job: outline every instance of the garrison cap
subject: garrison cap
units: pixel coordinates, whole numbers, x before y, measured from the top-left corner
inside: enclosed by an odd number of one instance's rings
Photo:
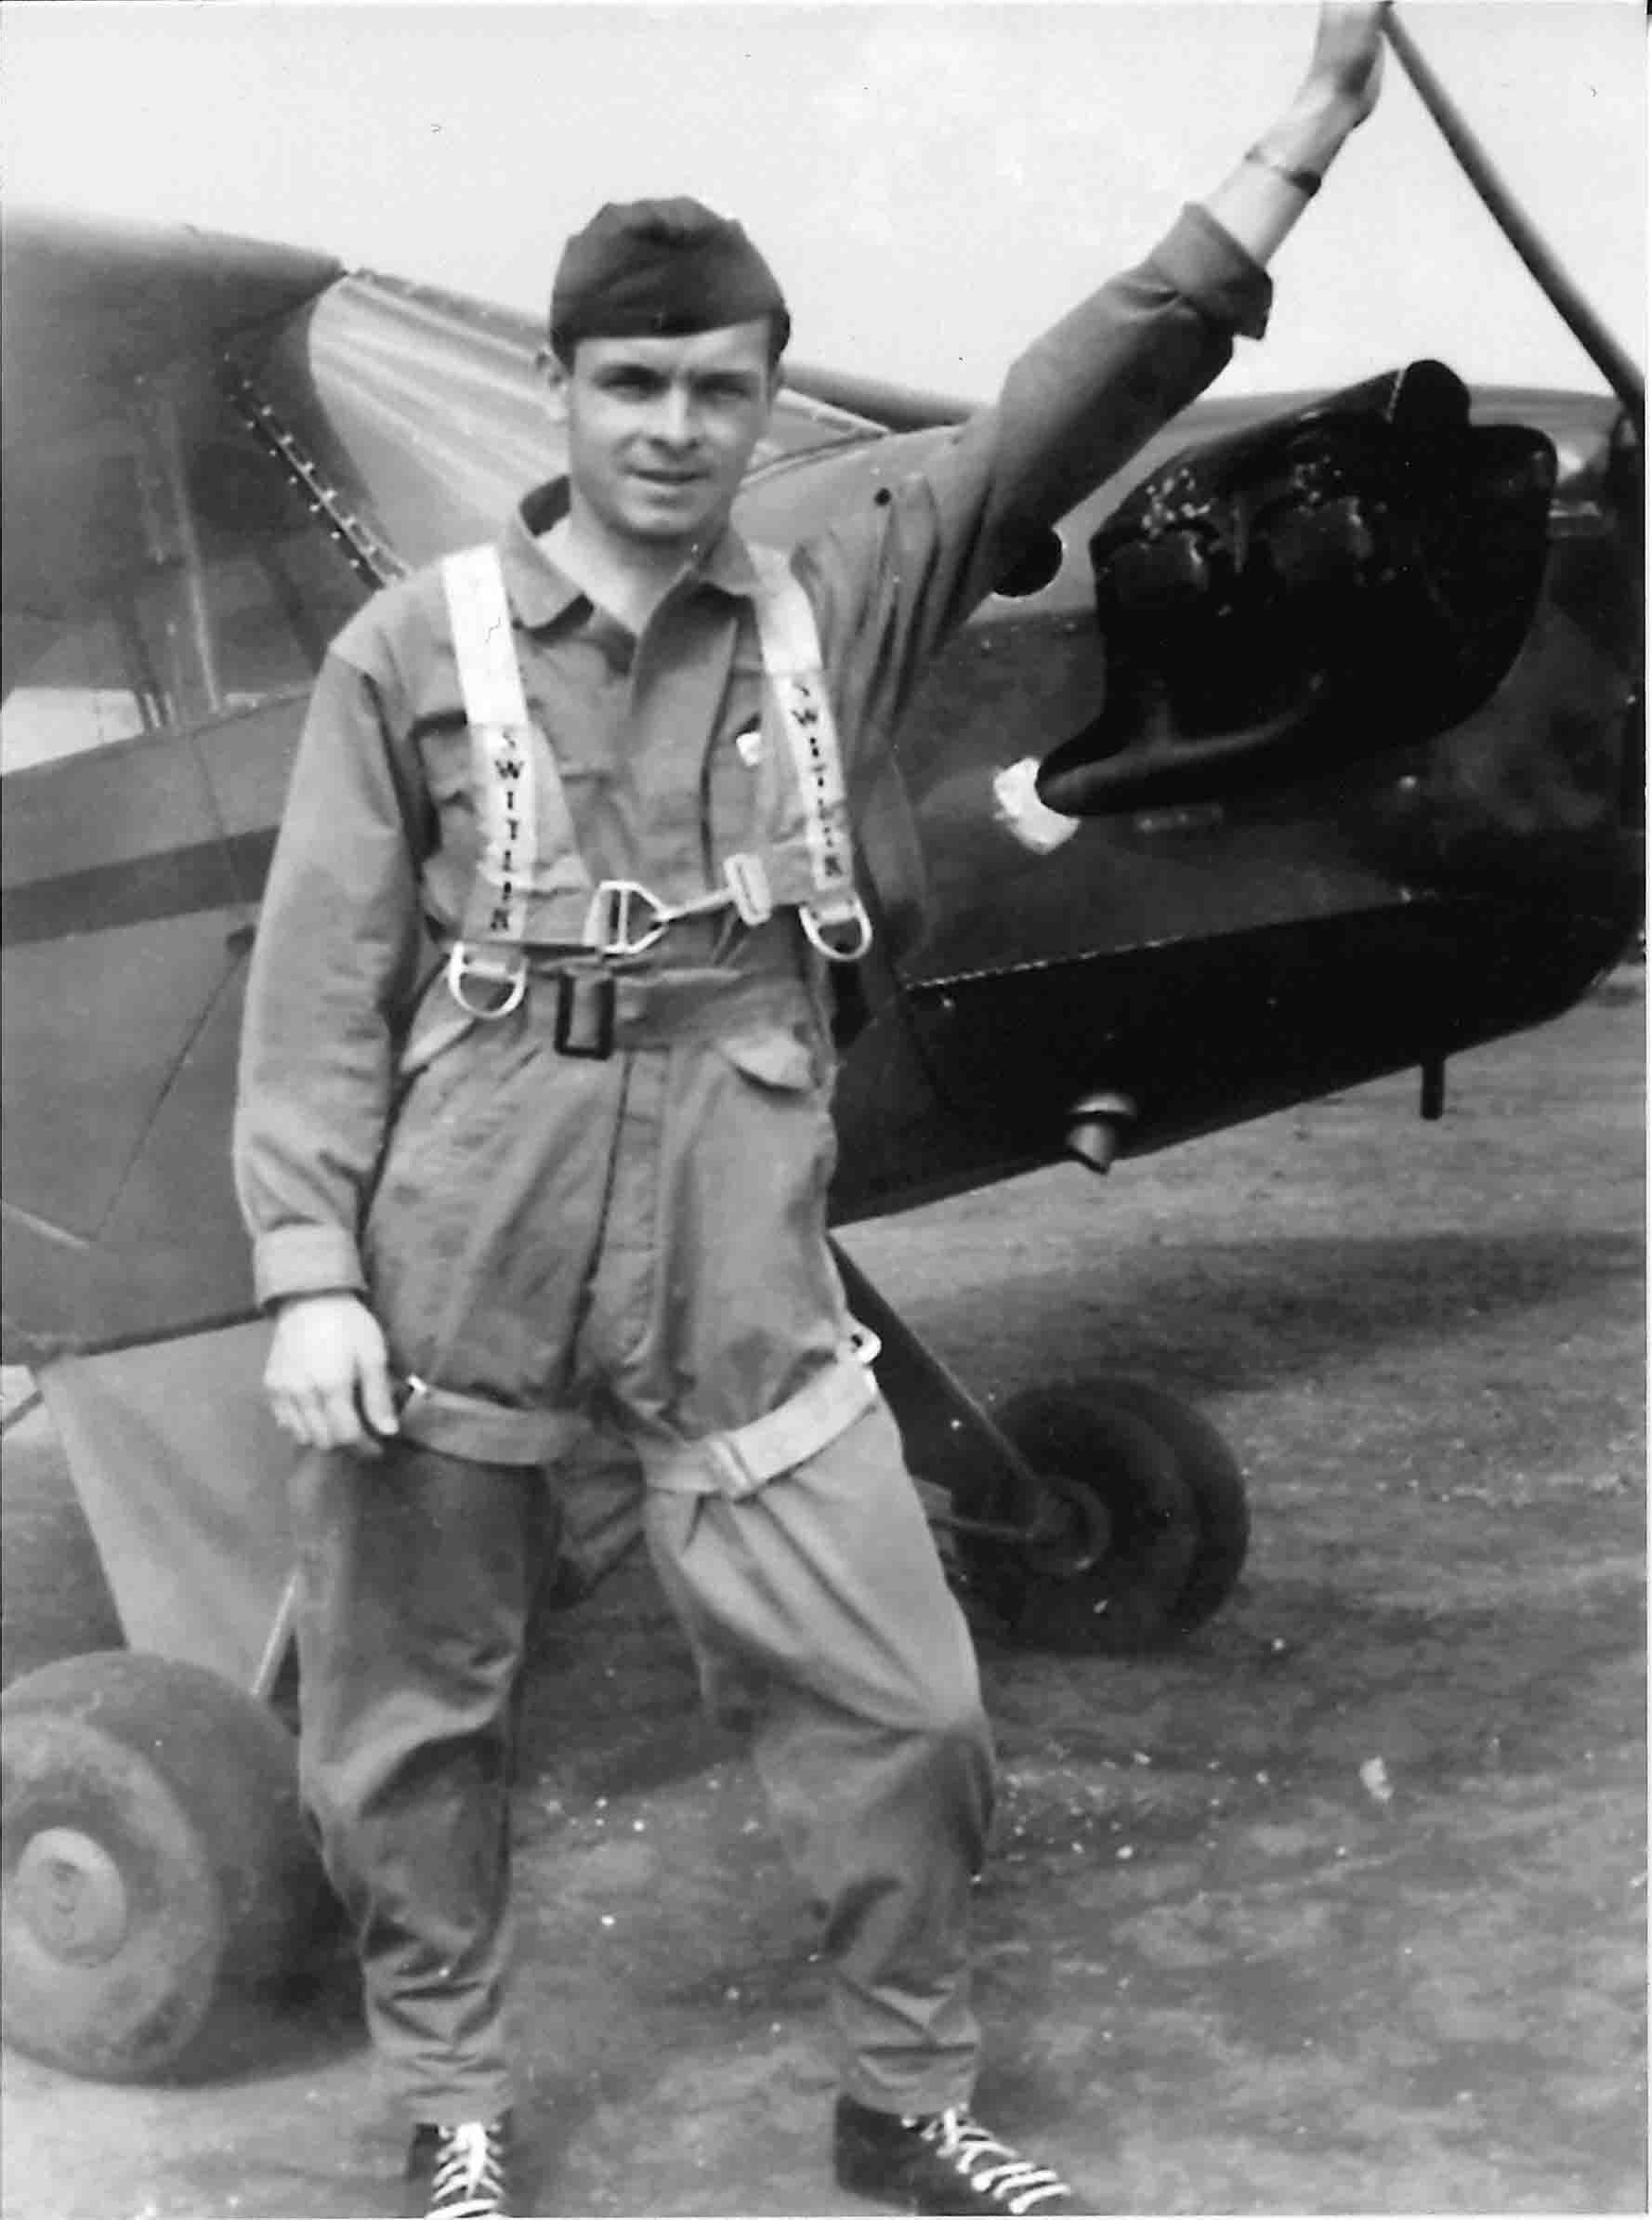
[[[586,227],[568,241],[554,281],[549,322],[552,348],[564,357],[582,337],[680,336],[764,318],[774,319],[777,355],[790,336],[790,318],[781,291],[768,265],[737,222],[719,216],[690,197],[605,204]]]

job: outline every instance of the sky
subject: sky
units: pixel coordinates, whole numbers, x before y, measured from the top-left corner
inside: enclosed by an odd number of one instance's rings
[[[7,199],[179,221],[327,249],[344,259],[529,309],[542,307],[561,242],[604,200],[686,190],[742,219],[780,273],[793,309],[798,358],[972,397],[989,395],[1018,348],[1111,270],[1144,252],[1181,203],[1212,188],[1289,100],[1307,61],[1315,11],[1303,0],[877,0],[872,5],[545,0],[9,0],[0,10],[0,187]],[[1500,238],[1390,57],[1384,97],[1274,265],[1278,296],[1268,341],[1242,348],[1222,388],[1237,392],[1347,381],[1412,356],[1438,355],[1469,379],[1600,387],[1600,378]],[[1404,20],[1572,275],[1637,360],[1645,357],[1645,35],[1640,0],[1406,0]]]

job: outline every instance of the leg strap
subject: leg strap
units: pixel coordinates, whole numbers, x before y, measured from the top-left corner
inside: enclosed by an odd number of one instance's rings
[[[741,1501],[827,1446],[882,1399],[872,1369],[881,1346],[875,1334],[857,1325],[832,1364],[779,1408],[748,1425],[661,1453],[643,1448],[647,1484],[669,1492],[721,1495]]]
[[[410,1375],[406,1399],[400,1409],[400,1437],[446,1454],[480,1463],[529,1466],[552,1464],[569,1449],[580,1422],[566,1412],[515,1408],[434,1386]]]

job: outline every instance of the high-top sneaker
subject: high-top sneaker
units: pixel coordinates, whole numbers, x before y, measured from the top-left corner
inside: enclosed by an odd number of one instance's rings
[[[1030,2161],[979,2124],[964,2108],[952,2108],[936,2115],[896,2115],[874,2110],[847,2096],[839,2097],[835,2123],[835,2169],[839,2186],[905,2213],[936,2215],[1053,2215],[1092,2211],[1052,2169]]]
[[[416,2127],[407,2156],[408,2213],[425,2215],[425,2220],[505,2220],[510,2213],[510,2125],[508,2117],[443,2125],[426,2123]]]

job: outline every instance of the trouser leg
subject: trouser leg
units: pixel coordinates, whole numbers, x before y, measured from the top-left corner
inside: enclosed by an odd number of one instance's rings
[[[948,1589],[888,1412],[878,1407],[812,1458],[746,1500],[652,1494],[649,1535],[662,1581],[695,1649],[709,1701],[725,1718],[750,1727],[757,1767],[786,1849],[822,1912],[845,2089],[862,2102],[890,2111],[934,2111],[967,2099],[976,2071],[979,2032],[969,2003],[967,1953],[971,1884],[982,1858],[993,1792],[991,1749],[968,1631]]]
[[[350,1917],[361,1961],[370,2033],[413,2120],[494,2117],[511,2103],[511,2049],[505,2008],[514,1697],[531,1590],[546,1539],[544,1484],[537,1471],[481,1465],[400,1442],[372,1462],[339,1452],[308,1460],[295,1489],[299,1562],[300,1778],[328,1871]]]

